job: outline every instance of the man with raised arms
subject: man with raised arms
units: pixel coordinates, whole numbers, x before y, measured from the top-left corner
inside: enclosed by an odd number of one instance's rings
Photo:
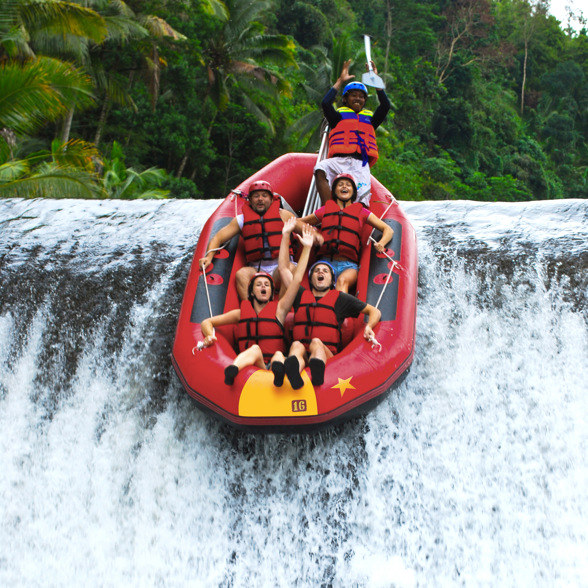
[[[376,308],[347,293],[334,289],[336,278],[334,270],[328,262],[318,261],[309,270],[309,290],[300,287],[293,303],[294,312],[293,341],[287,358],[284,363],[285,371],[293,389],[300,389],[304,384],[300,372],[308,365],[311,371],[311,380],[314,386],[323,385],[326,361],[341,350],[341,326],[346,318],[355,318],[362,314],[366,315],[368,319],[364,331],[364,338],[372,341],[375,337],[373,329],[380,320],[381,312]],[[293,279],[286,251],[280,250],[279,268],[283,284],[289,289]],[[307,262],[301,259],[296,270],[305,270]],[[286,224],[284,231],[292,230],[292,225]]]

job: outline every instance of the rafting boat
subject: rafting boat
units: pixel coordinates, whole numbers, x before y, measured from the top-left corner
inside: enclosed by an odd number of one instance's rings
[[[317,154],[291,153],[278,158],[246,180],[227,196],[207,221],[199,237],[182,302],[172,354],[173,365],[185,389],[201,408],[242,429],[258,431],[303,431],[338,422],[370,409],[407,374],[414,356],[417,291],[417,243],[414,229],[391,193],[373,177],[370,210],[393,229],[394,235],[385,253],[378,253],[371,245],[369,224],[365,227],[356,296],[381,310],[381,319],[375,328],[376,341],[368,342],[363,338],[364,315],[346,320],[342,328],[343,339],[346,344],[342,351],[327,361],[323,386],[313,387],[308,368],[302,371],[304,387],[293,390],[286,377],[282,387],[273,386],[273,372],[252,366],[241,369],[232,386],[224,384],[224,370],[235,358],[235,325],[216,328],[217,344],[201,349],[203,338],[200,326],[203,320],[238,307],[239,301],[235,285],[235,272],[246,263],[242,237],[237,236],[216,254],[205,275],[199,265],[212,236],[241,213],[249,185],[255,180],[267,180],[285,204],[300,216],[307,213],[305,206],[312,183]],[[291,327],[292,311],[285,323]]]

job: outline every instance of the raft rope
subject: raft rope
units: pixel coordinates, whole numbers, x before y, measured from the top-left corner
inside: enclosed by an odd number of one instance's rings
[[[380,344],[375,337],[374,335],[367,340],[372,344],[372,350],[376,352],[377,353],[381,352],[382,348],[381,342]]]
[[[391,194],[390,195],[390,202],[387,207],[379,218],[381,221],[393,204],[398,204],[398,203],[395,197]],[[367,241],[366,245],[369,245],[369,239],[374,240],[372,239],[373,233],[377,229],[373,228],[368,238],[368,243]]]
[[[383,254],[391,263],[387,278],[381,293],[375,306],[377,309],[381,301],[383,295],[390,280],[392,272],[397,268],[402,271],[402,267],[397,261],[390,257],[386,251],[384,251]],[[370,240],[377,244],[374,238],[370,236]]]
[[[204,268],[200,268],[202,272],[203,282],[204,280],[205,289],[209,310],[209,315],[212,319],[212,311],[210,298],[207,281],[206,273]],[[204,341],[199,341],[197,345],[192,349],[192,354],[195,355],[195,350],[201,351],[204,347]],[[214,334],[214,327],[213,329],[213,336]],[[217,248],[222,249],[223,247]]]
[[[204,268],[200,268],[202,272],[205,289],[209,310],[209,314],[212,319],[212,311],[210,298],[207,281],[206,272]],[[235,210],[235,218],[238,213],[237,201],[237,197],[244,197],[242,191],[238,189],[232,189],[231,192],[231,198],[234,202]],[[192,349],[192,354],[195,355],[195,350],[200,351],[205,348],[204,341],[199,341],[197,345]],[[209,253],[223,250],[228,244],[228,242],[217,248],[206,250],[205,257]],[[213,327],[213,337],[215,334],[215,330]]]

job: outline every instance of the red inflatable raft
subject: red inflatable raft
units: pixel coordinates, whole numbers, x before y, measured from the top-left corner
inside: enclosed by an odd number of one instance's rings
[[[236,355],[233,346],[234,326],[217,328],[218,343],[201,351],[197,344],[203,340],[200,325],[205,318],[236,308],[239,304],[235,286],[235,272],[245,263],[242,239],[236,237],[216,255],[204,278],[198,260],[205,255],[207,245],[212,236],[241,212],[244,200],[239,191],[245,193],[253,180],[267,180],[297,214],[301,215],[309,189],[317,156],[312,154],[292,153],[278,158],[248,179],[226,197],[203,227],[193,259],[182,303],[172,354],[173,365],[185,389],[201,407],[237,427],[256,431],[305,430],[339,421],[367,410],[406,375],[414,356],[417,291],[417,245],[415,231],[393,196],[373,176],[370,210],[394,229],[394,235],[385,254],[378,254],[372,246],[363,246],[357,289],[358,297],[379,308],[382,314],[380,323],[374,328],[378,345],[372,345],[363,338],[364,316],[346,321],[343,331],[348,343],[342,352],[327,361],[324,384],[314,389],[308,368],[301,373],[305,384],[300,390],[292,390],[287,377],[282,387],[274,388],[272,371],[249,367],[240,371],[233,386],[224,385],[224,369]],[[363,241],[368,244],[371,227],[367,226]]]

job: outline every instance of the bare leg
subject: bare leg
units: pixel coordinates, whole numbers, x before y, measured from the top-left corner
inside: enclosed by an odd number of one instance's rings
[[[237,366],[239,370],[243,369],[244,367],[253,365],[261,369],[265,369],[265,365],[262,352],[259,345],[255,344],[242,352],[237,356],[233,362],[233,365]]]
[[[336,288],[337,290],[348,293],[350,289],[354,289],[357,282],[358,272],[354,269],[346,269],[337,277]]]
[[[310,351],[310,357],[319,359],[324,362],[328,359],[334,355],[329,348],[325,346],[323,342],[317,338],[313,338],[309,347]]]
[[[323,204],[330,200],[332,195],[331,192],[331,188],[329,185],[325,172],[322,170],[316,170],[315,174],[315,178],[317,190]]]

